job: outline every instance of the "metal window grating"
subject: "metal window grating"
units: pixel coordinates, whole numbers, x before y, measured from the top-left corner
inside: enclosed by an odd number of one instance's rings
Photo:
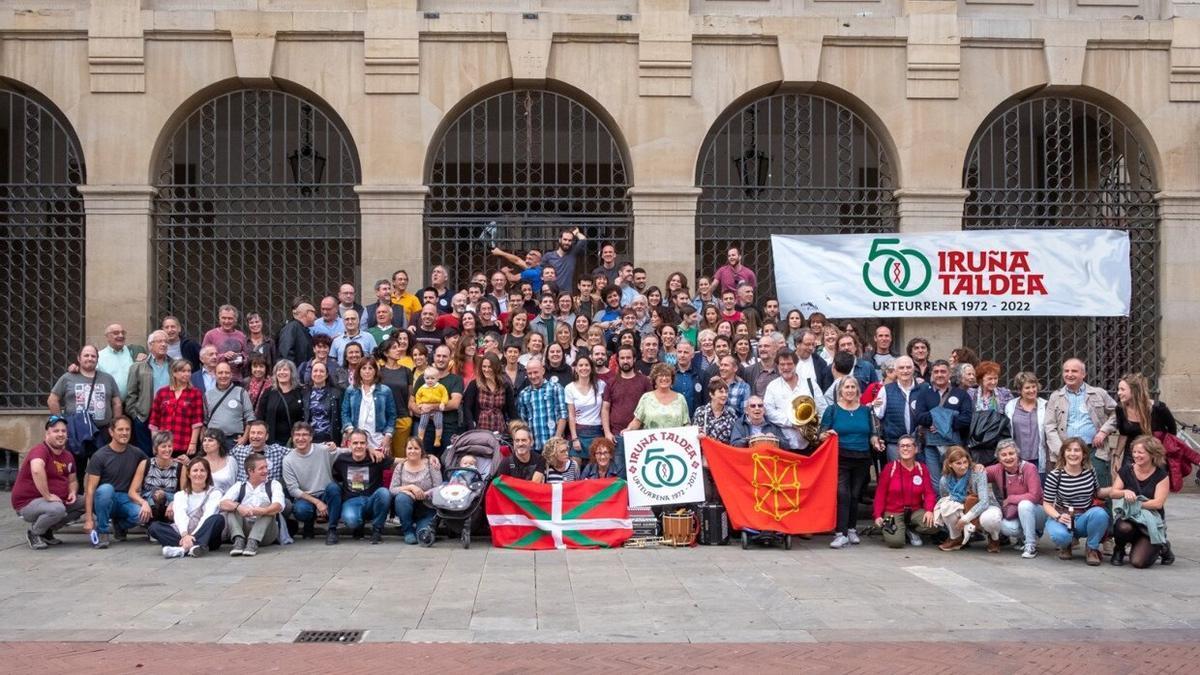
[[[44,408],[46,395],[58,377],[61,365],[72,360],[84,341],[85,255],[85,226],[84,203],[77,186],[85,182],[84,167],[78,141],[62,115],[47,104],[40,103],[33,95],[0,86],[0,297],[4,298],[6,315],[20,317],[20,330],[0,331],[0,408]]]
[[[965,318],[964,341],[982,356],[1002,363],[1006,378],[1026,369],[1040,376],[1044,389],[1057,386],[1063,359],[1081,357],[1088,366],[1088,379],[1093,385],[1114,389],[1122,374],[1133,371],[1147,375],[1156,391],[1159,368],[1158,226],[1157,187],[1149,157],[1131,129],[1109,111],[1093,103],[1065,97],[1046,97],[1017,102],[998,111],[983,125],[970,149],[964,171],[964,185],[970,192],[966,202],[963,225],[966,230],[994,229],[1087,228],[1126,230],[1131,236],[1132,300],[1130,317]]]
[[[800,94],[778,94],[750,102],[718,122],[705,140],[700,156],[697,183],[702,191],[697,210],[696,255],[699,275],[710,275],[724,263],[728,247],[740,246],[745,264],[760,274],[757,292],[759,299],[775,295],[770,235],[894,232],[898,229],[898,217],[894,200],[895,178],[886,148],[868,122],[846,106],[819,96]]]
[[[153,325],[165,314],[177,315],[186,330],[196,337],[215,324],[216,308],[227,301],[245,312],[260,312],[267,330],[274,332],[289,318],[292,299],[300,296],[315,303],[343,283],[357,279],[360,260],[360,215],[354,187],[359,181],[358,159],[348,132],[335,116],[314,103],[278,90],[246,89],[224,94],[204,102],[177,127],[159,163],[154,214],[155,292]]]
[[[365,633],[363,630],[305,630],[300,632],[293,643],[334,643],[347,644],[360,642]]]
[[[559,228],[579,226],[589,241],[576,273],[589,273],[597,263],[599,248],[603,243],[614,243],[619,260],[631,259],[631,222],[627,192],[630,183],[621,146],[601,119],[577,101],[557,93],[538,90],[517,90],[491,96],[465,110],[448,125],[432,155],[425,212],[426,271],[438,264],[447,265],[452,287],[463,287],[473,273],[496,269],[501,261],[489,254],[493,245],[521,255],[530,248],[556,246]]]

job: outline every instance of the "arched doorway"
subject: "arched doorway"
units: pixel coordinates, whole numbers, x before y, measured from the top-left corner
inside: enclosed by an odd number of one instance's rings
[[[163,315],[174,314],[193,335],[215,325],[217,308],[224,303],[262,314],[267,331],[277,330],[290,316],[290,305],[295,297],[317,301],[324,295],[335,294],[339,284],[356,280],[360,261],[360,216],[354,188],[360,178],[357,155],[348,131],[337,117],[318,104],[282,90],[244,89],[219,95],[202,103],[173,130],[156,166],[154,217],[155,289],[153,322]]]
[[[495,269],[501,262],[489,254],[493,245],[522,256],[528,248],[554,246],[560,228],[579,226],[590,242],[577,273],[586,273],[594,267],[600,244],[614,243],[619,260],[631,257],[631,215],[626,195],[630,182],[623,148],[605,123],[584,104],[568,96],[551,91],[522,89],[493,95],[470,106],[449,123],[430,156],[425,217],[426,270],[439,263],[448,267],[453,288],[465,285],[472,273]]]
[[[725,114],[708,134],[701,151],[696,180],[702,191],[697,210],[696,238],[697,274],[710,275],[725,262],[727,248],[738,245],[745,264],[758,274],[758,299],[775,296],[770,235],[893,232],[899,227],[893,193],[896,183],[893,164],[879,135],[864,118],[843,104],[818,95],[786,93],[760,98]]]
[[[85,205],[77,187],[86,181],[80,144],[64,115],[39,96],[0,80],[0,295],[5,301],[5,312],[12,322],[0,339],[0,408],[44,408],[46,397],[65,363],[70,361],[84,342],[85,268]]]
[[[1057,384],[1063,359],[1081,357],[1088,365],[1088,382],[1114,390],[1119,377],[1127,371],[1142,372],[1157,386],[1159,351],[1159,309],[1157,279],[1158,208],[1154,198],[1157,188],[1151,160],[1133,131],[1112,112],[1094,103],[1067,97],[1039,97],[1004,105],[986,120],[972,143],[964,170],[963,184],[970,192],[965,205],[964,229],[1104,228],[1128,231],[1131,240],[1132,294],[1130,317],[1099,317],[967,318],[964,322],[964,343],[1004,365],[1006,377],[1023,370],[1038,374],[1046,388]]]

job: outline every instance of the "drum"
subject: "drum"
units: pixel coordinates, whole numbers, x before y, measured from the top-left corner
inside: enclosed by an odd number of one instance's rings
[[[697,518],[692,510],[682,510],[677,513],[663,513],[662,518],[662,536],[671,544],[677,546],[689,546],[694,545],[698,529]]]
[[[760,434],[751,436],[747,439],[749,448],[768,447],[778,449],[780,448],[780,441],[776,436],[769,434]]]

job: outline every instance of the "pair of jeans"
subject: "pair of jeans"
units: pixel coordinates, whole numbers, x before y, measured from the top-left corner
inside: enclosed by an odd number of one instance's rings
[[[316,506],[303,498],[297,498],[293,504],[292,515],[295,520],[303,524],[315,523],[317,516]],[[327,487],[323,492],[309,493],[327,505],[330,521],[335,521],[335,514],[339,513],[342,505],[340,490],[331,491]]]
[[[923,451],[924,461],[929,473],[929,479],[936,492],[942,472],[942,464],[944,456],[949,446],[939,446],[927,445]]]
[[[134,503],[126,492],[116,492],[112,484],[105,483],[98,486],[93,496],[93,508],[96,531],[103,534],[109,533],[110,523],[115,521],[120,529],[130,529],[140,524],[140,506]]]
[[[416,501],[406,493],[402,492],[395,495],[393,501],[395,512],[401,523],[401,533],[407,535],[429,526],[436,514],[435,510],[423,501]]]
[[[838,459],[836,532],[843,535],[847,530],[857,528],[859,502],[870,477],[871,457],[853,457],[842,455]]]
[[[1003,519],[1000,524],[1000,534],[1013,538],[1021,535],[1026,546],[1035,546],[1045,528],[1047,516],[1043,507],[1028,500],[1024,500],[1018,503],[1018,517],[1014,519]]]
[[[34,499],[18,512],[22,519],[31,524],[30,530],[35,534],[41,536],[71,522],[83,514],[85,508],[83,497],[77,495],[75,501],[69,505],[62,501],[50,501],[40,497]]]
[[[352,530],[359,528],[365,523],[366,519],[370,519],[373,529],[382,530],[388,516],[391,499],[387,488],[380,487],[369,495],[363,495],[344,499],[340,487],[332,483],[326,490],[327,496],[336,493],[341,505],[337,516],[331,508],[329,528],[334,529],[341,523]]]
[[[597,438],[603,436],[603,430],[601,426],[576,425],[577,436],[581,447],[577,450],[572,443],[569,453],[571,457],[580,460],[580,467],[586,464],[589,458],[588,454],[592,443]]]
[[[1046,532],[1057,547],[1062,548],[1069,546],[1078,538],[1087,538],[1087,549],[1099,550],[1101,546],[1101,541],[1107,531],[1109,524],[1109,515],[1102,506],[1092,506],[1083,513],[1075,516],[1074,527],[1073,531],[1063,524],[1056,520],[1047,520],[1046,525]]]
[[[211,551],[218,551],[221,545],[226,522],[224,514],[217,513],[210,516],[202,522],[193,535],[196,545],[205,546]],[[180,546],[182,535],[174,524],[162,522],[152,522],[148,529],[149,535],[162,546]]]

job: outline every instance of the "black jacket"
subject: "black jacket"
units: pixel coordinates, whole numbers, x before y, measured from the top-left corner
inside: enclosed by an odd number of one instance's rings
[[[286,359],[297,365],[312,359],[313,355],[312,342],[312,337],[307,328],[298,320],[292,319],[281,328],[277,342],[278,359]]]

